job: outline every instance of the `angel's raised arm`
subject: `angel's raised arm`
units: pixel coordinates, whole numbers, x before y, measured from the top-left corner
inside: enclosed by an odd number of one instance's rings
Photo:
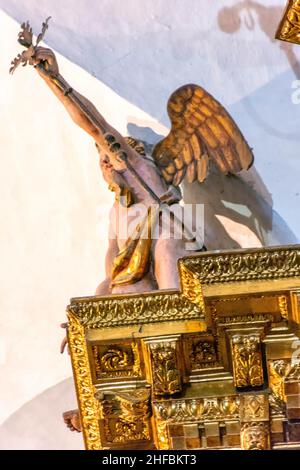
[[[70,86],[59,73],[59,69],[55,55],[50,49],[39,47],[35,49],[34,59],[33,61],[39,74],[62,103],[75,123],[95,139],[99,145],[105,144],[104,135],[109,134],[113,135],[115,139],[120,145],[123,148],[130,152],[130,147],[129,150],[125,139],[118,132],[118,131],[108,124],[93,104],[87,99],[74,90]],[[64,84],[64,91],[57,83]],[[72,100],[70,95],[72,92]],[[43,64],[43,67],[38,66]],[[79,102],[82,106],[78,105]]]

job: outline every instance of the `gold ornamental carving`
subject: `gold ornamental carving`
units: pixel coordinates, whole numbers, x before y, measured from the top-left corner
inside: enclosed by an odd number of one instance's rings
[[[286,398],[284,390],[284,382],[286,377],[291,369],[290,360],[279,359],[277,360],[272,360],[268,361],[269,379],[269,385],[271,389],[274,396],[283,402],[285,402]]]
[[[179,293],[154,293],[152,294],[142,294],[138,296],[122,297],[115,298],[73,299],[71,303],[68,307],[68,311],[74,314],[83,326],[90,328],[103,328],[128,325],[183,320],[204,319],[204,313],[200,304],[194,303],[184,296]]]
[[[254,299],[266,302],[269,300],[274,301],[275,300],[278,305],[278,310],[280,314],[272,313],[252,312],[240,314],[233,314],[232,312],[225,315],[222,314],[224,305],[226,309],[226,304],[230,304],[231,308],[233,307],[236,302],[240,303],[241,302],[247,303],[253,300],[253,296],[246,295],[238,297],[222,298],[210,302],[209,307],[211,321],[214,326],[221,324],[225,326],[227,325],[238,323],[252,323],[259,322],[270,323],[279,320],[284,313],[279,305],[278,296],[271,295],[271,296],[262,295]]]
[[[205,308],[201,283],[198,276],[193,272],[189,270],[182,260],[179,263],[180,278],[181,282],[182,295],[187,298],[190,302],[194,303],[199,306],[204,313]]]
[[[300,362],[295,362],[297,363],[292,364],[290,369],[285,379],[286,384],[287,383],[292,382],[300,382]]]
[[[181,293],[165,292],[107,298],[94,297],[73,300],[69,309],[70,325],[69,331],[71,351],[78,398],[87,449],[147,449],[155,447],[162,450],[181,449],[217,448],[268,449],[271,443],[274,448],[289,447],[295,436],[295,427],[289,416],[293,416],[294,392],[300,379],[300,365],[291,366],[292,342],[297,339],[295,317],[297,295],[300,277],[283,282],[253,282],[260,287],[248,290],[249,282],[244,285],[236,284],[238,292],[228,289],[223,293],[216,280],[222,271],[215,273],[209,287],[198,277],[198,272],[189,265],[186,271]],[[192,282],[204,288],[206,316],[198,294],[192,299]],[[266,334],[265,349],[268,377],[264,373],[262,350],[262,339]],[[288,248],[284,251],[298,253],[298,247]],[[269,250],[272,256],[281,249]],[[233,365],[233,378],[230,373],[231,361]],[[201,328],[202,322],[206,319],[206,328]],[[219,254],[205,255],[210,259]],[[259,281],[265,278],[258,272]],[[253,257],[257,250],[248,253]],[[161,311],[155,311],[156,304]],[[234,385],[240,389],[234,392]],[[256,390],[249,387],[263,387]],[[237,280],[235,272],[232,280]]]
[[[234,379],[235,386],[239,388],[251,386],[253,387],[260,386],[264,383],[263,368],[261,352],[260,337],[259,335],[242,335],[238,334],[231,337],[232,358]]]
[[[77,391],[77,396],[79,407],[80,407],[82,430],[87,451],[88,450],[97,450],[101,449],[101,444],[99,426],[99,410],[98,403],[94,396],[95,390],[92,381],[87,351],[86,346],[84,329],[77,320],[69,313],[68,317],[69,321],[68,332],[68,341],[72,363],[75,383]]]
[[[104,368],[105,369],[109,371],[113,371],[126,368],[126,367],[131,366],[133,362],[129,356],[124,350],[116,348],[117,349],[109,349],[101,358],[101,364]]]
[[[113,344],[108,347],[104,345],[93,345],[92,350],[96,375],[96,379],[131,377],[140,377],[142,373],[141,371],[140,356],[137,342],[133,342],[130,344]]]
[[[181,380],[181,375],[178,364],[177,349],[177,341],[163,341],[160,342],[149,343],[150,356],[153,385],[153,390],[155,395],[163,395],[165,394],[172,395],[181,391],[182,387]]]
[[[283,417],[286,413],[286,398],[284,385],[286,376],[287,376],[291,368],[290,359],[277,359],[275,360],[269,360],[268,363],[269,385],[271,392],[269,396],[270,412],[272,416],[279,416]]]
[[[287,297],[285,296],[279,296],[278,298],[279,310],[283,319],[288,320],[288,304]]]
[[[286,405],[284,401],[279,398],[273,393],[272,392],[269,396],[269,405],[270,413],[272,418],[277,417],[281,417],[281,418],[285,417],[286,413]]]
[[[216,346],[213,341],[198,340],[191,344],[190,359],[191,368],[196,369],[208,367],[213,367],[219,365],[217,361],[217,355]]]
[[[227,254],[210,254],[209,256],[201,255],[188,257],[181,261],[187,269],[195,273],[202,284],[208,284],[224,282],[276,279],[300,276],[300,250],[299,246],[280,248],[261,249],[242,251],[237,251]]]
[[[298,289],[296,289],[291,292],[291,301],[292,306],[291,310],[292,314],[292,320],[295,324],[300,325],[300,290]]]
[[[151,439],[150,420],[151,409],[150,404],[150,389],[138,389],[124,392],[119,391],[113,392],[99,392],[95,395],[99,400],[100,405],[101,417],[104,423],[104,432],[102,437],[106,444],[127,444],[131,442],[144,441],[148,441]]]
[[[218,368],[222,367],[218,358],[218,350],[217,352],[218,344],[216,338],[210,334],[192,334],[190,335],[186,335],[184,338],[183,344],[186,369],[189,374],[193,374],[193,372],[198,372],[204,369],[211,369]]]
[[[161,419],[161,418],[158,411],[157,411],[155,407],[153,407],[153,411],[155,420],[154,419],[155,425],[155,431],[154,429],[156,447],[160,450],[169,450],[171,447],[169,432],[168,427],[168,422],[165,420]]]
[[[218,321],[220,324],[224,325],[228,324],[229,325],[237,323],[246,323],[263,322],[267,323],[268,322],[272,322],[274,318],[274,315],[270,314],[248,314],[246,315],[240,315],[232,316],[234,315],[224,317]]]
[[[158,417],[164,421],[179,423],[212,420],[218,420],[239,418],[239,414],[240,398],[237,396],[230,396],[226,397],[215,397],[199,399],[195,399],[155,401],[153,402],[153,406]]]
[[[261,421],[269,421],[269,402],[267,394],[254,394],[252,395],[241,395],[240,400],[240,418],[242,422]]]
[[[241,435],[241,446],[243,450],[266,450],[270,448],[269,423],[261,422],[251,422],[242,424]]]
[[[140,356],[138,345],[138,343],[134,342],[132,342],[131,346],[133,354],[134,360],[132,371],[132,376],[134,377],[138,377],[142,375],[141,365]]]
[[[277,39],[298,44],[300,44],[300,0],[288,0],[288,1],[283,17],[276,34]]]
[[[138,441],[149,440],[150,436],[148,426],[144,426],[144,423],[136,422],[130,421],[132,422],[127,422],[120,418],[120,419],[116,421],[115,428],[115,433],[113,437],[110,433],[110,429],[107,423],[105,428],[107,431],[108,440],[112,443],[127,443],[133,441]]]

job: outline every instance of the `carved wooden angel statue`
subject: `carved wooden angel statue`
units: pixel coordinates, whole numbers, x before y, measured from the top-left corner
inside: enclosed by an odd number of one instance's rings
[[[208,174],[210,161],[214,162],[223,174],[236,173],[249,168],[253,162],[252,151],[235,123],[222,105],[200,86],[189,84],[178,89],[171,96],[168,103],[168,112],[172,125],[170,134],[155,146],[151,156],[146,154],[143,144],[131,138],[124,137],[108,123],[92,103],[70,87],[60,74],[54,53],[49,49],[31,45],[31,55],[26,51],[26,59],[37,71],[65,107],[74,122],[89,134],[95,141],[99,154],[100,167],[105,180],[116,195],[114,207],[111,212],[109,244],[106,260],[106,279],[97,287],[96,294],[103,295],[119,293],[140,292],[161,289],[178,288],[177,260],[181,257],[190,254],[191,241],[193,249],[199,250],[203,249],[203,241],[194,236],[196,227],[184,223],[182,214],[183,210],[179,203],[182,198],[179,186],[185,176],[190,183],[196,180],[203,182]],[[22,60],[20,54],[18,61]]]
[[[178,289],[177,262],[179,258],[191,253],[190,248],[197,250],[205,249],[202,239],[197,238],[193,219],[189,227],[182,215],[183,207],[179,204],[182,198],[179,186],[185,177],[190,182],[197,180],[201,183],[206,179],[211,161],[225,174],[236,173],[249,168],[253,162],[253,155],[251,150],[236,124],[221,104],[200,86],[189,84],[178,89],[171,96],[168,103],[168,112],[171,122],[171,132],[155,146],[151,155],[146,155],[143,144],[131,138],[124,137],[108,123],[92,103],[71,88],[61,75],[54,53],[49,49],[32,45],[32,32],[28,23],[22,25],[23,31],[19,36],[19,42],[29,48],[12,62],[12,73],[20,63],[34,65],[37,71],[64,106],[75,123],[88,133],[94,139],[98,150],[100,167],[105,180],[116,195],[114,206],[110,216],[109,245],[106,257],[106,279],[97,287],[96,294],[101,295],[150,291],[157,289]],[[72,420],[78,418],[77,413],[69,412],[65,419],[72,430],[79,428]],[[43,26],[42,37],[47,27],[47,20]]]

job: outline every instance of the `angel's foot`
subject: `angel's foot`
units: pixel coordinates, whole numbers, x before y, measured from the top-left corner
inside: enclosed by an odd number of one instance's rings
[[[79,410],[70,410],[63,413],[63,417],[64,421],[69,429],[72,431],[82,432],[80,431],[82,431],[80,419],[79,414]]]

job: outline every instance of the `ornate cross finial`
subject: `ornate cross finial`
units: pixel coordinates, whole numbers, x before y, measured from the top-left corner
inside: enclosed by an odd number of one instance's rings
[[[48,17],[43,23],[41,33],[37,36],[36,45],[33,44],[33,34],[32,29],[28,21],[21,24],[21,32],[18,35],[18,42],[23,46],[28,49],[19,54],[12,60],[11,65],[12,65],[9,71],[9,73],[13,74],[17,67],[21,64],[24,66],[26,66],[28,62],[30,64],[35,52],[35,49],[38,45],[43,39],[48,28],[48,23],[51,17]]]

